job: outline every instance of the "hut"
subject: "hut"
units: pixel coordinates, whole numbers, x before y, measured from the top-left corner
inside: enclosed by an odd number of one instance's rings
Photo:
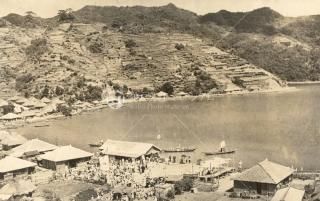
[[[288,187],[280,189],[275,193],[275,194],[271,201],[302,201],[304,197],[305,192],[304,190],[300,190],[292,187]]]
[[[27,101],[23,103],[24,108],[25,107],[32,108],[36,105],[36,102],[31,100],[27,100]]]
[[[63,146],[58,148],[53,151],[48,152],[43,155],[41,155],[42,163],[43,167],[50,169],[59,171],[63,171],[67,168],[70,168],[77,167],[78,164],[81,163],[89,161],[93,155],[93,154],[68,145],[69,146]]]
[[[28,161],[13,157],[9,156],[6,157],[0,160],[0,180],[2,180],[8,178],[13,178],[17,176],[23,176],[33,173],[36,166],[36,164]]]
[[[265,195],[268,194],[274,194],[279,187],[286,185],[292,180],[292,176],[294,172],[294,170],[288,167],[277,164],[266,159],[258,164],[249,169],[246,170],[234,179],[234,191],[238,193],[248,192]]]
[[[2,99],[0,99],[0,108],[8,105],[9,103],[6,101]]]
[[[14,101],[14,102],[21,105],[22,104],[26,103],[28,100],[25,98],[21,97],[17,99]]]
[[[161,91],[157,93],[156,96],[157,97],[161,98],[168,97],[168,94],[165,92]]]
[[[26,158],[34,156],[41,154],[43,154],[47,152],[52,151],[58,148],[57,146],[51,144],[38,139],[32,139],[19,146],[14,148],[11,150],[9,155],[12,156],[20,158]]]
[[[44,96],[41,100],[41,102],[45,103],[46,104],[50,103],[51,101],[51,100],[45,97]]]
[[[9,97],[8,101],[15,102],[19,99],[21,98],[18,96],[14,96],[10,98]]]
[[[29,111],[25,111],[21,113],[21,116],[24,118],[31,118],[36,116],[37,115],[36,111],[32,110],[27,110]]]
[[[0,120],[9,121],[18,120],[16,119],[21,119],[21,116],[13,113],[9,113],[0,117]]]
[[[9,134],[11,135],[7,135],[4,139],[1,140],[2,148],[3,150],[7,150],[6,151],[18,146],[26,142],[27,140],[27,139],[20,135],[14,134]]]
[[[188,95],[188,94],[184,92],[180,92],[176,94],[178,95],[177,96],[183,97]]]
[[[142,159],[149,156],[157,155],[160,153],[161,149],[154,145],[149,143],[132,142],[124,141],[110,140],[108,140],[99,148],[102,149],[102,153],[109,157],[109,160],[124,159],[134,159],[132,160],[138,159]]]
[[[3,186],[0,190],[0,200],[18,200],[23,197],[31,197],[33,192],[36,190],[36,187],[31,181],[27,180],[19,180],[17,181],[13,181]]]
[[[35,102],[34,107],[36,109],[41,109],[47,106],[47,104],[40,101],[36,101],[38,102]]]

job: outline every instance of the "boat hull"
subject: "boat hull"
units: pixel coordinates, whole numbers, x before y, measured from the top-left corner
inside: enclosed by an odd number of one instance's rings
[[[225,151],[221,152],[223,151],[211,152],[202,152],[206,155],[221,155],[228,154],[232,154],[236,152],[236,150],[232,150],[228,151]]]
[[[172,149],[174,150],[166,149],[162,150],[163,152],[168,153],[174,153],[185,152],[183,153],[188,152],[193,152],[197,149],[193,148],[195,149],[184,149],[176,150]]]

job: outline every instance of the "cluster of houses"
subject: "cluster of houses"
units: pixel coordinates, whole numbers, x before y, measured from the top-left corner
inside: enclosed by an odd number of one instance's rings
[[[17,120],[22,119],[26,119],[35,117],[39,117],[50,114],[56,112],[57,108],[58,105],[64,103],[64,101],[57,99],[51,100],[47,98],[43,98],[39,100],[33,97],[27,98],[15,96],[7,100],[0,99],[0,114],[3,114],[0,116],[0,120],[7,121]],[[10,106],[11,111],[7,112],[4,110]]]
[[[34,184],[26,185],[29,180],[22,179],[37,172],[39,168],[61,173],[67,172],[71,169],[87,163],[91,160],[94,154],[88,152],[69,145],[65,146],[57,146],[38,139],[27,140],[21,136],[2,131],[0,144],[3,144],[3,155],[0,161],[0,182],[5,184],[0,191],[0,199],[8,197],[8,189],[13,189],[11,196],[16,195],[18,196],[21,188],[24,189],[24,197],[35,190]],[[242,197],[246,195],[264,195],[273,197],[271,201],[302,201],[304,197],[305,193],[304,189],[299,189],[290,185],[293,179],[294,169],[269,161],[267,159],[248,169],[247,169],[233,177],[233,192]],[[131,142],[112,140],[107,140],[100,148],[99,163],[99,167],[107,171],[111,161],[136,161],[143,162],[161,158],[162,149],[150,143]],[[214,159],[203,161],[199,164],[192,164],[193,171],[192,178],[204,182],[213,183],[220,178],[234,171],[229,165],[231,159],[225,158],[225,159],[216,157]],[[186,171],[180,166],[172,166],[172,171],[167,167],[166,173],[160,172],[158,176],[162,177],[166,176],[169,182],[172,177],[180,179],[173,179],[173,183],[185,177],[190,177],[191,173]],[[217,172],[204,174],[203,171],[204,167],[214,169],[220,169]],[[162,163],[167,163],[168,161],[157,160],[159,168]],[[14,142],[9,145],[7,143],[10,141]]]

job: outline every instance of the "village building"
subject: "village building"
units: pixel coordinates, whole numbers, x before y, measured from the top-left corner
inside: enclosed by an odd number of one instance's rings
[[[1,141],[2,149],[6,151],[7,151],[20,145],[26,142],[27,140],[26,138],[22,136],[15,133],[11,133],[10,135],[6,135],[6,137],[4,137]]]
[[[279,187],[285,186],[291,182],[294,170],[290,168],[270,161],[267,159],[249,169],[246,170],[234,179],[234,191],[238,193],[247,192],[255,193],[260,194],[274,194]]]
[[[305,190],[301,190],[291,187],[287,187],[285,188],[279,189],[275,194],[271,201],[302,201],[304,197],[305,193]]]
[[[0,117],[0,120],[9,121],[18,120],[16,119],[20,119],[23,118],[19,115],[13,113],[9,113]]]
[[[10,200],[8,201],[14,200],[18,200],[22,198],[23,197],[31,197],[33,192],[36,190],[36,187],[31,181],[27,180],[17,180],[19,181],[14,181],[10,182],[2,187],[0,190],[0,200]]]
[[[161,91],[157,93],[156,96],[156,97],[163,98],[168,97],[168,94],[165,92]]]
[[[80,164],[89,161],[93,155],[93,154],[82,150],[71,146],[72,145],[67,145],[69,146],[63,146],[58,148],[53,151],[45,153],[46,154],[41,155],[41,162],[43,167],[49,169],[60,171],[64,172],[67,168],[71,168],[76,167]]]
[[[9,156],[6,157],[0,160],[0,180],[6,179],[9,178],[13,178],[17,176],[25,176],[34,172],[36,165],[37,164],[28,161],[13,157]]]
[[[109,159],[110,160],[129,159],[133,160],[140,159],[144,159],[147,157],[151,157],[159,154],[161,150],[161,149],[154,145],[149,143],[134,142],[122,141],[111,140],[107,140],[101,147],[102,151],[102,153],[106,155]]]
[[[27,158],[42,154],[46,153],[47,152],[52,151],[58,148],[57,146],[51,144],[38,139],[34,139],[30,140],[21,145],[10,150],[10,156],[12,156],[20,158]]]

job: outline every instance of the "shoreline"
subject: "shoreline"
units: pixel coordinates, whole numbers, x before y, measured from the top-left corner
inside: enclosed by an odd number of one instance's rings
[[[293,81],[291,82],[287,82],[288,85],[309,85],[316,84],[320,84],[320,81]]]
[[[185,95],[187,96],[178,96],[162,98],[154,97],[142,100],[138,99],[129,99],[125,100],[120,108],[125,107],[133,103],[148,103],[176,101],[197,101],[214,100],[212,98],[217,97],[238,96],[255,95],[264,94],[279,93],[283,93],[294,92],[300,90],[295,87],[291,87],[287,87],[267,90],[255,91],[249,92],[251,91],[243,91],[235,92],[220,94],[204,94],[197,96]],[[8,122],[7,126],[5,122],[0,122],[0,129],[14,130],[18,128],[23,127],[27,125],[35,125],[40,123],[60,120],[74,117],[75,116],[79,116],[84,114],[88,114],[92,112],[101,111],[107,109],[118,110],[107,105],[99,104],[90,108],[83,109],[75,112],[69,118],[59,113],[57,113],[42,117],[36,117],[31,119],[23,120],[19,120]]]

